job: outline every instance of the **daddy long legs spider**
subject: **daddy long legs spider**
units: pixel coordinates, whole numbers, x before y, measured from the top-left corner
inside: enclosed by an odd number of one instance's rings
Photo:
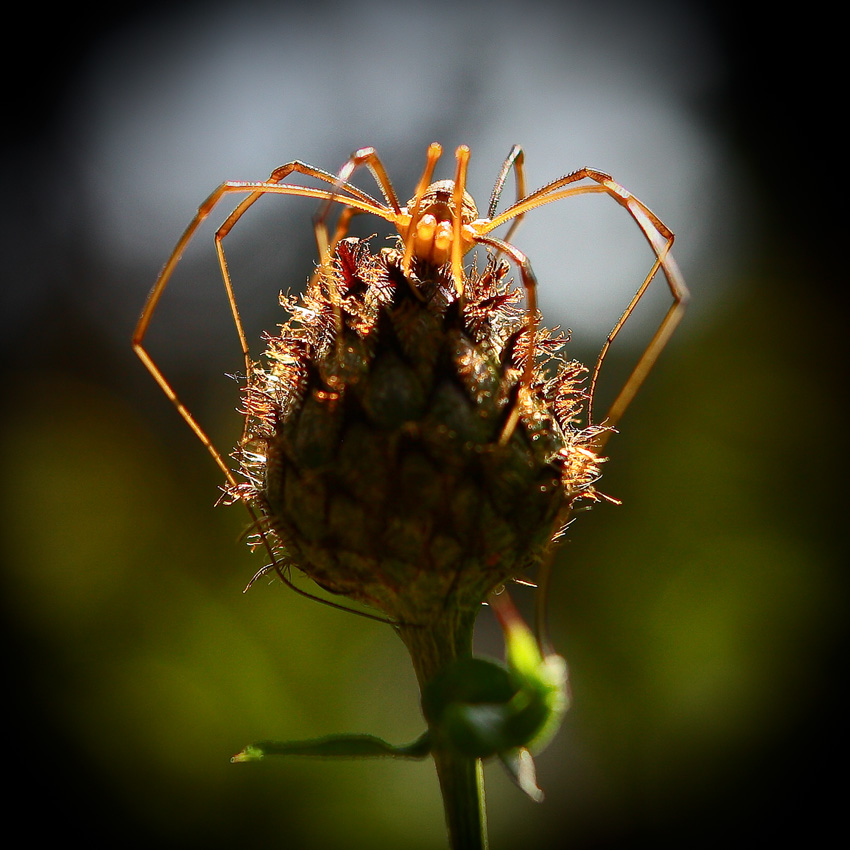
[[[673,301],[603,419],[593,448],[598,452],[626,410],[681,319],[689,294],[670,252],[675,235],[646,205],[604,173],[590,168],[578,169],[526,195],[523,151],[514,145],[500,170],[484,217],[479,216],[475,202],[466,190],[469,150],[465,145],[457,148],[454,179],[431,182],[442,149],[435,143],[428,147],[425,167],[411,199],[402,207],[378,153],[369,147],[355,151],[337,175],[296,160],[279,167],[263,182],[227,181],[216,188],[198,209],[162,269],[148,297],[133,336],[133,348],[176,409],[205,446],[233,489],[238,487],[235,475],[146,349],[145,338],[159,302],[184,251],[200,226],[224,198],[235,194],[243,196],[215,232],[215,247],[224,285],[243,354],[248,380],[254,368],[239,312],[224,247],[224,239],[251,206],[266,194],[283,194],[312,198],[321,202],[313,223],[319,254],[318,275],[330,286],[332,252],[347,232],[351,217],[365,212],[391,223],[401,239],[401,268],[406,276],[413,262],[447,268],[459,302],[464,303],[465,287],[464,257],[477,245],[509,259],[518,269],[526,299],[525,318],[527,351],[519,379],[519,397],[531,392],[538,318],[536,278],[528,257],[509,240],[526,213],[538,207],[581,194],[605,194],[619,204],[636,223],[655,256],[648,273],[605,340],[592,371],[588,388],[587,425],[594,424],[594,399],[600,371],[611,346],[655,278],[662,272]],[[372,173],[383,200],[378,200],[350,182],[355,170],[365,167]],[[516,400],[506,419],[497,442],[507,444],[519,420],[521,404]],[[497,212],[502,191],[512,171],[516,185],[516,201],[501,212]],[[326,185],[315,187],[285,182],[294,173]],[[328,223],[334,204],[343,208],[331,236]],[[292,586],[275,562],[273,551],[260,530],[263,540],[282,579]],[[510,226],[504,237],[494,237],[493,232],[505,223]]]

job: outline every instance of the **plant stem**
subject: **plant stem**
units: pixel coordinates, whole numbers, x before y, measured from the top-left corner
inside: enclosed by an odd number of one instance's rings
[[[442,794],[451,850],[486,850],[488,845],[483,780],[480,760],[443,750],[436,746],[433,755]],[[472,637],[477,610],[459,610],[455,608],[426,626],[399,626],[398,630],[409,651],[421,690],[449,663],[459,658],[472,655]]]
[[[454,850],[486,850],[488,845],[482,768],[480,760],[438,750],[433,753],[443,799],[450,846]]]

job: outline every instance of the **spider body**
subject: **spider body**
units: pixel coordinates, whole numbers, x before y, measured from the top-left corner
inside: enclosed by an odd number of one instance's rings
[[[454,231],[454,219],[456,212],[452,205],[455,183],[451,180],[442,180],[431,184],[420,199],[412,198],[402,210],[396,226],[406,245],[411,244],[412,254],[421,260],[440,266],[451,260]],[[461,252],[464,257],[475,244],[476,224],[480,225],[477,208],[471,195],[464,190],[460,212],[461,228]]]

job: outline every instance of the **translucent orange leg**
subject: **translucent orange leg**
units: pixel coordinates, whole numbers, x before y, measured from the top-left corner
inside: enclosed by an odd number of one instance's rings
[[[415,239],[416,228],[419,221],[419,214],[422,198],[429,187],[435,166],[442,152],[441,146],[433,142],[429,147],[427,154],[426,165],[420,178],[413,200],[412,209],[409,210],[410,218],[405,239],[405,248],[402,260],[402,268],[406,277],[409,273],[412,256],[416,240]],[[414,286],[414,292],[418,293]]]
[[[314,287],[318,274],[324,283],[327,296],[334,306],[336,332],[335,337],[337,346],[342,344],[342,314],[338,294],[333,287],[334,277],[330,266],[333,249],[347,231],[350,219],[354,213],[342,193],[356,188],[349,181],[357,167],[367,166],[375,178],[387,204],[379,215],[397,225],[401,214],[401,209],[394,189],[385,168],[374,148],[368,147],[354,151],[335,177],[323,172],[333,183],[333,189],[313,218],[314,233],[317,245],[320,263],[319,267],[310,280],[310,287]],[[329,238],[327,222],[331,206],[335,202],[346,205],[339,219],[333,239]]]
[[[331,281],[331,275],[329,266],[331,254],[337,240],[331,241],[328,236],[327,221],[331,204],[336,201],[348,205],[345,199],[337,197],[342,192],[351,188],[350,179],[356,169],[365,166],[371,171],[386,201],[386,205],[381,217],[396,224],[401,214],[401,210],[397,196],[385,168],[374,148],[368,147],[354,151],[333,180],[334,189],[314,217],[313,222],[320,258],[322,273],[326,281]]]
[[[597,359],[590,382],[588,409],[588,424],[593,422],[593,400],[601,367],[610,345],[627,321],[659,270],[662,269],[673,297],[673,302],[610,408],[604,421],[610,426],[616,424],[634,397],[682,317],[689,295],[678,267],[669,252],[675,236],[649,209],[606,174],[590,169],[581,169],[519,200],[499,216],[493,216],[494,209],[491,204],[490,222],[478,232],[486,233],[513,217],[517,217],[538,206],[577,194],[590,193],[606,193],[627,209],[655,253],[655,261],[648,274],[608,336]],[[546,626],[546,609],[553,556],[550,549],[540,566],[538,573],[538,592],[536,618],[538,639],[542,646],[550,646]],[[594,448],[600,452],[612,432],[606,428],[595,440]],[[586,178],[593,180],[596,185],[564,187]]]
[[[578,194],[601,193],[609,195],[628,211],[650,245],[656,258],[651,270],[606,339],[593,371],[589,390],[588,423],[592,422],[593,403],[599,372],[612,342],[623,327],[659,270],[663,271],[673,298],[673,303],[612,404],[603,421],[612,427],[617,423],[636,394],[683,315],[689,294],[677,265],[669,253],[675,236],[652,211],[606,174],[589,168],[583,168],[555,181],[525,197],[488,222],[481,232],[486,233],[503,223],[536,207]],[[610,429],[601,433],[596,445],[597,449],[603,447],[610,435]],[[592,180],[596,185],[565,187],[584,179]]]
[[[227,465],[191,413],[182,403],[166,378],[144,346],[144,340],[159,302],[186,248],[199,228],[222,198],[229,194],[249,192],[254,200],[262,194],[289,194],[320,199],[338,198],[348,206],[392,220],[386,209],[371,199],[365,200],[360,197],[346,197],[322,189],[273,183],[228,181],[222,184],[205,200],[180,238],[157,278],[148,296],[132,337],[133,349],[179,413],[209,452],[230,483],[234,483]],[[220,260],[225,288],[247,367],[250,371],[250,356],[221,242],[223,238],[247,207],[240,205],[228,218],[217,235],[216,242]]]
[[[162,269],[147,299],[133,334],[132,343],[133,349],[181,416],[206,448],[230,485],[236,487],[238,482],[221,455],[193,415],[183,403],[144,345],[144,340],[158,304],[186,248],[200,226],[222,198],[229,194],[248,192],[252,193],[239,204],[216,233],[216,246],[226,291],[249,375],[251,368],[250,356],[221,241],[249,206],[263,194],[290,194],[327,200],[338,200],[354,211],[371,213],[393,221],[386,209],[355,187],[351,197],[326,190],[276,183],[227,182],[220,185],[203,203],[182,235]],[[246,506],[275,569],[281,580],[299,594],[341,610],[349,611],[371,619],[387,622],[386,618],[366,612],[355,610],[309,593],[295,586],[284,574],[254,509],[246,502]],[[307,174],[336,182],[337,178],[312,168]]]
[[[357,211],[369,211],[386,217],[387,209],[382,207],[378,201],[360,189],[338,176],[300,161],[293,161],[275,169],[266,183],[280,183],[293,172],[303,174],[331,184],[335,189],[326,196],[326,206],[335,201],[345,204],[347,198],[353,197],[367,205],[369,210],[360,209]],[[223,276],[229,282],[229,275],[220,242],[247,210],[251,206],[266,192],[259,189],[241,201],[218,230],[216,236],[216,244]],[[320,257],[324,256],[323,250],[328,248],[332,251],[338,241],[347,231],[348,224],[353,213],[345,211],[353,208],[346,206],[340,219],[335,236],[328,247],[327,229],[324,230],[325,239],[321,240],[317,234]],[[315,282],[316,274],[311,279],[311,285]],[[379,214],[378,209],[384,209]]]
[[[460,145],[456,151],[456,157],[457,163],[453,189],[452,204],[454,209],[451,259],[452,273],[459,298],[464,298],[462,261],[464,253],[462,238],[462,230],[463,226],[462,215],[467,172],[470,150],[466,145]]]

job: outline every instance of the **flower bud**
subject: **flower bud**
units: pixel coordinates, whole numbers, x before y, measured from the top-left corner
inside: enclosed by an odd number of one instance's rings
[[[246,482],[233,492],[257,508],[281,566],[298,568],[324,589],[379,609],[398,623],[428,623],[451,604],[472,610],[496,587],[538,565],[576,499],[595,499],[599,463],[592,446],[600,428],[580,428],[575,421],[586,399],[582,386],[585,368],[562,357],[565,339],[538,327],[530,352],[526,314],[518,304],[522,294],[506,281],[508,264],[491,256],[484,271],[469,270],[459,297],[448,266],[438,267],[415,260],[405,276],[399,250],[372,253],[367,242],[349,238],[338,243],[333,258],[300,299],[281,298],[291,315],[278,336],[269,337],[264,365],[254,368],[245,391],[246,434],[237,452]],[[531,387],[520,386],[527,356],[536,358]]]

